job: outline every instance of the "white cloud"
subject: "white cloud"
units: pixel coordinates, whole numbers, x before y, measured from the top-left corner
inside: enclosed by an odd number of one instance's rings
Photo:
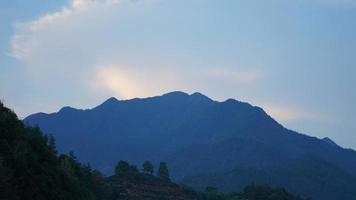
[[[177,90],[181,90],[183,88],[188,87],[184,81],[181,76],[166,70],[162,69],[156,70],[152,70],[152,68],[146,68],[132,67],[116,65],[101,65],[96,68],[94,72],[95,76],[92,83],[92,88],[97,91],[105,92],[111,95],[113,95],[122,99],[128,99],[138,97],[145,97],[164,93]]]
[[[17,24],[12,41],[12,52],[14,57],[23,62],[28,72],[41,87],[51,88],[57,88],[63,92],[79,88],[77,90],[93,94],[113,95],[123,98],[129,98],[155,95],[173,90],[198,91],[206,91],[211,84],[220,87],[240,87],[253,84],[262,78],[262,71],[239,66],[208,66],[191,64],[180,55],[189,55],[189,46],[178,49],[174,46],[179,46],[175,40],[187,40],[183,36],[174,34],[180,31],[183,25],[175,23],[176,17],[172,17],[172,21],[162,19],[149,12],[152,4],[147,0],[138,1],[98,0],[73,0],[71,4],[57,12],[47,14],[33,21]],[[172,26],[176,30],[170,30],[164,26]],[[159,8],[159,3],[154,5]]]
[[[198,66],[174,63],[174,61],[162,62],[161,57],[165,60],[171,53],[169,48],[144,44],[147,40],[156,42],[153,37],[140,29],[147,28],[147,24],[143,27],[129,24],[143,18],[136,19],[136,15],[140,16],[148,4],[132,4],[124,1],[110,0],[73,0],[71,4],[57,12],[45,15],[36,20],[17,25],[15,34],[12,41],[13,56],[24,63],[28,71],[44,92],[52,88],[56,88],[61,96],[68,96],[67,92],[72,90],[83,93],[85,97],[100,95],[105,96],[114,96],[124,99],[156,95],[175,90],[182,90],[188,92],[200,91],[220,100],[226,98],[226,89],[231,87],[230,91],[242,90],[243,87],[249,89],[265,77],[263,72],[254,67],[230,66]],[[320,116],[315,114],[287,107],[265,105],[261,103],[256,105],[262,105],[273,117],[283,122],[289,122],[301,119],[319,120]],[[165,44],[170,44],[165,38],[159,38]],[[150,56],[155,54],[158,50],[158,59]],[[138,38],[144,41],[138,42]],[[157,31],[152,34],[159,34]],[[125,7],[124,3],[129,6]]]
[[[225,89],[231,87],[230,91],[250,88],[264,78],[263,72],[257,68],[239,66],[238,62],[235,66],[196,66],[192,64],[176,63],[180,58],[171,61],[169,56],[178,52],[172,51],[171,40],[182,38],[169,37],[170,32],[166,30],[154,30],[156,19],[151,17],[146,24],[139,20],[146,19],[145,10],[150,8],[151,4],[147,4],[148,0],[136,2],[121,0],[73,0],[71,4],[56,12],[45,15],[36,20],[16,25],[16,31],[12,41],[12,52],[15,58],[24,62],[27,70],[44,91],[50,88],[62,90],[59,95],[74,89],[86,93],[86,97],[93,95],[115,96],[123,99],[156,95],[175,90],[183,90],[189,92],[201,91],[213,97],[225,98]],[[283,122],[288,122],[302,119],[321,120],[321,115],[286,107],[266,105],[262,104],[256,104],[261,105],[274,117]],[[147,32],[146,28],[153,28]],[[174,27],[179,31],[180,27]]]
[[[251,84],[259,79],[260,73],[255,74],[252,72],[236,70],[230,70],[230,74],[226,73],[211,73],[213,72],[217,72],[215,68],[211,69],[207,68],[203,69],[188,70],[183,68],[146,67],[132,66],[128,66],[113,64],[111,64],[97,66],[94,71],[95,77],[90,86],[96,91],[102,91],[120,98],[128,99],[136,97],[144,97],[161,94],[172,91],[181,90],[188,92],[204,91],[207,86],[217,85],[221,88],[229,85],[238,87],[244,84]],[[221,68],[220,71],[224,72],[225,68]]]
[[[42,38],[43,34],[61,34],[50,30],[53,28],[57,31],[61,29],[76,28],[70,26],[72,21],[79,21],[83,20],[89,16],[98,12],[97,14],[113,5],[118,4],[124,1],[114,0],[72,0],[71,4],[63,8],[59,11],[52,13],[47,14],[33,21],[23,23],[19,23],[15,24],[15,33],[13,37],[11,42],[12,48],[12,53],[14,57],[20,60],[27,62],[32,61],[34,58],[37,48],[43,48],[40,43],[46,42],[46,39],[56,39],[46,37]],[[74,25],[80,26],[80,23],[75,23]],[[46,50],[51,51],[51,48]],[[71,35],[66,35],[69,37]]]

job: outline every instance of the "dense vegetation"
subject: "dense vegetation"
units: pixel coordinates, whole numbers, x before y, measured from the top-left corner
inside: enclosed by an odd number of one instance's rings
[[[25,127],[12,111],[5,107],[0,102],[0,200],[100,200],[141,199],[150,200],[169,199],[176,200],[181,199],[187,200],[191,199],[202,200],[240,200],[244,199],[253,200],[300,200],[301,198],[295,197],[287,192],[283,189],[273,189],[268,186],[261,186],[251,185],[247,187],[240,193],[235,193],[227,194],[219,192],[214,188],[209,187],[203,192],[197,192],[187,187],[176,184],[170,181],[169,171],[166,163],[162,162],[159,165],[156,176],[154,174],[154,165],[149,161],[145,161],[142,166],[142,170],[139,170],[137,166],[132,165],[125,161],[119,161],[116,166],[114,175],[110,177],[104,177],[99,171],[91,169],[90,165],[84,165],[79,162],[72,152],[67,155],[57,155],[55,140],[53,136],[48,136],[42,133],[39,128]]]
[[[72,155],[66,155],[56,156],[54,137],[48,137],[41,132],[38,128],[26,127],[18,120],[16,116],[12,111],[0,104],[0,195],[0,199],[13,200],[49,200],[90,200],[95,198],[80,179],[84,176],[85,168],[78,163]]]
[[[266,185],[257,185],[253,184],[246,187],[245,187],[243,191],[239,193],[225,193],[219,192],[216,188],[212,187],[207,187],[204,192],[199,194],[206,200],[300,200],[304,199],[298,196],[295,196],[289,193],[283,188],[271,188],[270,186]],[[306,198],[306,200],[311,200],[311,198]]]

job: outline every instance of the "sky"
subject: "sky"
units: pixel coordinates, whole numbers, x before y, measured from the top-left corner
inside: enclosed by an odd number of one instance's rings
[[[356,149],[356,0],[191,0],[187,1],[180,0],[0,0],[0,99],[22,118],[37,112],[55,112],[65,105],[80,108],[92,108],[112,96],[121,99],[126,99],[161,95],[169,91],[200,92],[218,101],[233,98],[259,106],[286,127],[305,134],[321,138],[328,137],[344,147]]]

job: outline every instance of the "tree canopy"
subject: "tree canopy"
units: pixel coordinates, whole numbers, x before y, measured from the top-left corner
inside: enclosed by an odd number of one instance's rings
[[[169,171],[166,163],[164,162],[160,162],[158,171],[157,176],[165,180],[169,180],[170,179],[169,175]]]
[[[125,175],[124,176],[134,175],[139,173],[139,172],[136,166],[135,165],[131,165],[126,161],[120,160],[117,164],[115,168],[115,175],[121,176]]]
[[[142,166],[143,170],[143,172],[148,174],[152,175],[154,171],[154,167],[152,163],[150,161],[146,160],[143,164]]]

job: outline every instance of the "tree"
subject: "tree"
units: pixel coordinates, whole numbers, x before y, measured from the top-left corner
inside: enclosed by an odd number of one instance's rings
[[[169,177],[169,173],[167,165],[165,162],[160,162],[157,176],[165,180],[169,180],[170,179]]]
[[[120,160],[117,165],[115,169],[115,175],[131,175],[138,174],[138,170],[136,166],[132,165],[131,166],[128,162],[121,160]]]
[[[48,145],[50,149],[51,149],[54,154],[57,154],[56,145],[56,141],[53,135],[51,134],[49,134],[49,138]]]
[[[117,164],[115,168],[115,174],[118,175],[128,172],[130,168],[130,166],[128,162],[121,160],[117,163]]]
[[[17,194],[16,186],[14,184],[14,180],[15,180],[13,176],[13,171],[7,167],[3,164],[3,159],[0,153],[0,199],[14,200],[18,200],[19,198]]]
[[[32,127],[24,125],[11,110],[5,107],[0,102],[0,200],[30,200],[34,199],[39,200],[49,199],[54,200],[92,200],[95,198],[85,185],[78,177],[76,172],[72,166],[71,158],[68,156],[57,157],[54,150],[55,149],[54,140],[50,142],[48,137],[37,127]],[[74,172],[69,174],[64,167],[67,167]]]
[[[154,169],[153,164],[149,161],[147,160],[143,163],[142,168],[143,166],[143,172],[149,174],[151,174],[152,176]]]

